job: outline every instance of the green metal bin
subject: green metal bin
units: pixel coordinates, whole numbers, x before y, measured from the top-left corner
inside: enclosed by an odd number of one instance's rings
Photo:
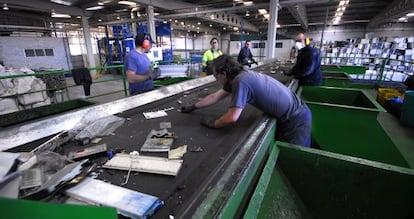
[[[407,162],[403,157],[383,128],[377,120],[378,113],[385,111],[377,102],[362,90],[356,89],[328,87],[320,87],[302,86],[298,93],[311,109],[313,118],[312,125],[312,137],[315,144],[323,150],[357,157],[385,163],[405,167],[409,167]]]
[[[0,116],[0,126],[3,127],[34,119],[35,119],[63,112],[88,106],[95,104],[95,103],[81,99],[73,99],[75,100],[70,100],[62,102],[52,104],[24,110],[6,114]]]
[[[414,185],[414,170],[334,153],[292,145],[277,141],[268,159],[244,214],[243,218],[366,218],[412,218],[414,214]]]

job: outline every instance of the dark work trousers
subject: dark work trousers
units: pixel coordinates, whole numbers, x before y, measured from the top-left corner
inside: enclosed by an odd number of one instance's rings
[[[312,116],[311,112],[307,105],[303,105],[302,110],[295,115],[290,118],[282,123],[277,122],[276,133],[276,140],[281,141],[306,147],[311,147],[311,136]]]

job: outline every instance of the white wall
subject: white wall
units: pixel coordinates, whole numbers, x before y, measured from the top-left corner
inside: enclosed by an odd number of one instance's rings
[[[2,48],[0,50],[1,54],[0,55],[1,56],[5,66],[17,68],[26,67],[33,69],[39,68],[41,67],[62,69],[68,69],[69,67],[64,45],[64,38],[42,37],[0,37],[0,44]],[[54,56],[48,56],[26,57],[25,54],[25,49],[54,49]]]

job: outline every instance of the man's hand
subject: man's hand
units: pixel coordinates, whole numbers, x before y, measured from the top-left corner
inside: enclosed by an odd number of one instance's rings
[[[194,105],[186,106],[181,107],[181,112],[184,113],[190,113],[195,110],[197,109],[195,105],[193,104]]]
[[[151,80],[152,78],[153,80],[158,78],[158,76],[159,78],[161,74],[161,70],[158,68],[153,69],[150,73]]]
[[[215,119],[207,118],[202,118],[200,122],[200,124],[205,126],[209,128],[216,128],[215,125]]]

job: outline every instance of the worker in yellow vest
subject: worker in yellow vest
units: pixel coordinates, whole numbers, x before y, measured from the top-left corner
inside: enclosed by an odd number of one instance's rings
[[[203,72],[207,73],[207,75],[210,75],[211,73],[207,68],[210,62],[221,55],[222,55],[222,51],[219,48],[219,44],[218,46],[219,41],[216,37],[212,38],[210,42],[211,48],[212,49],[207,50],[203,55],[202,62],[203,68]]]

